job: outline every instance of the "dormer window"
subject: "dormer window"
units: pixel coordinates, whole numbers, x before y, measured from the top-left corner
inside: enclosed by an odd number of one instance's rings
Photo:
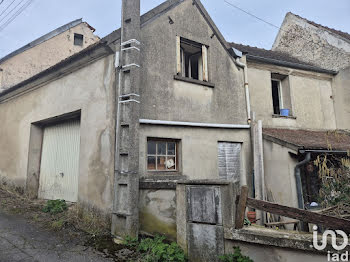
[[[208,81],[208,50],[208,46],[186,39],[181,37],[177,37],[177,75],[188,78],[196,80],[204,81]]]

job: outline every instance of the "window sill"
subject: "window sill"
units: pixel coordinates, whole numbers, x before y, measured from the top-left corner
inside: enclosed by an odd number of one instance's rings
[[[272,118],[277,118],[292,119],[296,119],[296,117],[294,116],[284,116],[276,114],[274,114],[273,113]]]
[[[158,173],[158,176],[144,177],[140,179],[139,186],[140,189],[156,189],[160,190],[161,189],[166,190],[164,189],[172,190],[176,189],[176,185],[179,180],[183,180],[187,177],[182,175],[177,174],[171,175],[159,175]]]
[[[203,81],[189,78],[176,75],[175,74],[174,79],[177,80],[182,81],[194,84],[196,84],[209,87],[212,88],[213,88],[216,86],[212,83]]]

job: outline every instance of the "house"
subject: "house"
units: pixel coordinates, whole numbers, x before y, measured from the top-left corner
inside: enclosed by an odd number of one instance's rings
[[[97,36],[92,33],[96,30],[81,19],[77,19],[50,32],[0,59],[0,92],[39,73],[87,47],[99,40]]]
[[[140,17],[138,0],[128,1],[129,5],[123,6],[123,20],[122,27],[90,46],[26,80],[7,89],[0,94],[0,148],[5,150],[0,150],[0,177],[6,182],[25,189],[30,196],[48,199],[61,198],[78,204],[86,210],[94,210],[108,218],[112,217],[113,233],[117,235],[136,234],[140,225],[140,230],[151,234],[162,233],[172,238],[176,238],[176,218],[175,187],[178,180],[220,179],[239,182],[243,185],[251,184],[252,160],[249,120],[247,108],[243,69],[237,62],[236,57],[200,2],[187,0],[173,0],[165,2]]]
[[[350,66],[350,34],[348,33],[324,26],[311,21],[289,12],[287,13],[274,42],[272,50],[285,52],[301,61],[315,65],[326,69],[338,71]]]
[[[285,52],[274,50],[268,50],[239,44],[231,43],[232,49],[241,51],[247,64],[250,95],[251,109],[255,114],[255,118],[262,121],[263,128],[264,168],[265,198],[270,201],[293,207],[303,208],[307,207],[313,202],[318,202],[318,192],[320,187],[318,175],[318,168],[313,165],[313,161],[323,154],[347,157],[350,149],[350,134],[345,130],[349,128],[348,122],[349,116],[345,104],[338,101],[349,101],[349,75],[345,73],[348,69],[337,71],[322,68],[301,60]]]

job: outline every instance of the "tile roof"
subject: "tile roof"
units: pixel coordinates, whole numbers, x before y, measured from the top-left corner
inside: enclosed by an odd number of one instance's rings
[[[256,47],[231,42],[229,43],[231,47],[236,49],[247,55],[247,60],[267,60],[265,61],[260,61],[263,62],[294,68],[324,73],[333,74],[337,72],[324,69],[302,61],[296,58],[291,56],[284,52],[268,50]]]
[[[350,150],[350,134],[342,131],[321,131],[299,130],[286,129],[268,128],[264,128],[263,131],[264,138],[273,138],[295,146],[299,149],[312,149],[335,150]]]
[[[308,23],[316,27],[329,31],[342,37],[349,41],[350,41],[350,35],[349,33],[338,30],[324,26],[320,24],[314,22],[302,17],[291,12],[288,12],[298,18],[302,19]]]

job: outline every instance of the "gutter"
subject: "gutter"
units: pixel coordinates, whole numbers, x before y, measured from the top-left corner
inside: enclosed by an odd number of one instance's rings
[[[247,115],[247,121],[249,125],[251,121],[251,112],[250,97],[249,90],[248,75],[247,70],[248,72],[247,65],[243,63],[239,60],[239,57],[237,57],[236,60],[234,60],[237,66],[243,68],[244,74],[244,84],[246,101]]]
[[[194,122],[171,121],[157,120],[145,119],[140,119],[139,122],[141,124],[159,125],[176,126],[200,127],[209,128],[217,128],[236,129],[249,129],[250,125],[229,124],[206,123]]]
[[[275,65],[287,67],[309,71],[313,71],[315,72],[328,74],[335,75],[339,73],[336,71],[328,70],[316,67],[309,65],[305,65],[291,62],[283,61],[275,59],[268,58],[257,56],[247,54],[247,59],[254,61],[265,63],[267,63]]]

